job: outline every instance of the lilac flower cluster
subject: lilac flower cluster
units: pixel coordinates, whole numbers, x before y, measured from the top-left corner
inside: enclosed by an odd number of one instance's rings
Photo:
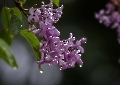
[[[60,70],[66,69],[67,68],[71,68],[75,66],[75,63],[78,63],[80,66],[81,67],[83,63],[81,59],[81,53],[84,53],[84,50],[82,46],[81,45],[82,43],[86,43],[86,38],[83,38],[79,40],[78,39],[74,45],[73,41],[75,41],[75,36],[74,38],[71,32],[69,38],[64,40],[60,40],[59,35],[60,37],[60,33],[53,24],[54,23],[56,23],[58,21],[62,14],[63,5],[60,7],[56,9],[53,9],[53,7],[52,0],[51,1],[49,4],[45,5],[43,1],[42,4],[43,5],[39,8],[33,8],[33,7],[29,9],[30,16],[28,18],[29,24],[30,22],[29,28],[33,33],[37,34],[41,37],[43,38],[40,43],[41,45],[40,51],[42,56],[41,58],[42,59],[38,61],[38,65],[40,66],[47,63],[49,65],[56,64],[60,66]],[[39,25],[38,29],[37,27],[30,23],[38,23]]]
[[[118,9],[116,4],[115,6],[113,3],[109,3],[107,4],[106,5],[106,9],[103,9],[98,12],[100,13],[95,13],[95,18],[99,20],[99,22],[104,24],[105,26],[109,27],[109,25],[112,29],[116,29],[118,34],[118,40],[120,40],[120,14],[118,10],[116,9]]]

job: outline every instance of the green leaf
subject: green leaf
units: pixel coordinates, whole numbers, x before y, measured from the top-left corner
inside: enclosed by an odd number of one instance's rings
[[[53,3],[57,6],[59,6],[59,0],[53,0]]]
[[[12,38],[10,34],[11,33],[9,33],[5,30],[0,30],[0,38],[1,38],[10,46],[12,43]]]
[[[0,30],[0,38],[4,38],[6,31],[4,30]]]
[[[27,39],[27,40],[30,44],[33,49],[35,55],[38,61],[39,60],[41,59],[41,53],[39,51],[40,47],[40,43],[38,39],[35,35],[35,34],[28,30],[21,30],[20,34]]]
[[[25,4],[26,0],[19,0],[19,2],[21,5]]]
[[[10,30],[11,34],[15,35],[19,33],[21,29],[22,31],[23,28],[23,24],[21,20],[20,21],[19,17],[13,14],[12,15],[10,22]]]
[[[2,39],[0,39],[0,59],[2,59],[9,65],[15,69],[19,67],[18,66],[15,59],[13,54],[11,50],[4,40]]]
[[[17,7],[14,7],[14,8],[7,8],[7,7],[4,7],[2,8],[2,20],[5,29],[7,29],[7,32],[9,29],[12,29],[11,31],[13,31],[13,30],[15,31],[15,30],[17,30],[17,32],[15,32],[15,34],[18,33],[18,30],[17,29],[19,29],[22,28],[22,15],[20,11]],[[16,29],[16,28],[18,28]],[[14,29],[13,28],[14,28]],[[14,34],[14,33],[13,33]]]
[[[18,8],[16,7],[10,9],[13,11],[14,15],[16,15],[21,21],[22,19],[22,14]]]
[[[2,21],[4,28],[8,30],[10,27],[10,23],[11,16],[10,11],[12,10],[6,7],[3,7],[2,10]]]

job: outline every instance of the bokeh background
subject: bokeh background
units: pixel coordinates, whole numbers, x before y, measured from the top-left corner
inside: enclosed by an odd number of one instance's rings
[[[99,21],[94,18],[94,13],[97,12],[104,7],[108,0],[60,0],[60,3],[64,5],[63,14],[61,18],[57,24],[54,25],[61,31],[61,39],[68,38],[71,31],[76,38],[76,39],[80,39],[82,37],[87,37],[87,43],[82,45],[84,46],[85,52],[82,56],[82,59],[84,63],[82,67],[80,69],[80,67],[76,65],[76,67],[71,69],[67,69],[63,71],[60,71],[58,66],[52,65],[54,66],[51,66],[43,65],[44,72],[41,74],[38,69],[37,66],[35,57],[29,44],[28,43],[22,36],[18,35],[14,38],[11,48],[17,60],[19,67],[17,70],[15,70],[8,66],[4,61],[0,60],[0,85],[120,85],[120,55],[120,45],[117,40],[117,35],[116,31],[106,27],[98,22]],[[37,3],[39,7],[41,3],[41,0],[27,0],[26,5],[25,3],[24,7],[29,8],[32,6],[36,3]],[[9,7],[13,7],[15,6],[13,2],[13,0],[6,0],[8,8]],[[23,17],[24,24],[26,29],[28,27],[26,17]],[[3,28],[1,18],[0,19],[0,29],[2,29]],[[3,5],[2,4],[2,0],[0,0],[0,12],[1,10]],[[49,3],[49,0],[42,0],[48,3]]]

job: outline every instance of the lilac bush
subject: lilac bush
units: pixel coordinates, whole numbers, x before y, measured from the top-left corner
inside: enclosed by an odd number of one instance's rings
[[[84,53],[84,49],[81,45],[82,43],[86,43],[87,39],[85,38],[81,38],[79,41],[78,39],[75,43],[75,38],[71,32],[70,35],[68,39],[65,39],[61,40],[60,38],[60,34],[59,30],[52,24],[57,23],[62,14],[63,4],[62,6],[57,8],[58,9],[54,9],[53,6],[52,0],[51,0],[49,4],[45,5],[43,1],[42,4],[40,8],[31,7],[29,10],[30,15],[28,17],[29,26],[29,30],[31,30],[34,34],[39,35],[42,39],[40,43],[41,46],[39,51],[41,54],[41,59],[37,62],[39,67],[40,66],[43,64],[47,64],[50,65],[55,64],[60,66],[60,70],[66,69],[68,68],[72,68],[74,67],[76,63],[81,67],[83,63],[82,59],[81,58],[81,54]],[[40,25],[37,27],[34,25],[36,24]]]

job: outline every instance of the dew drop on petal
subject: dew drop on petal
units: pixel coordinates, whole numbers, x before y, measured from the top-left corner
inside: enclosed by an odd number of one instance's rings
[[[62,70],[62,67],[60,67],[60,70]]]
[[[50,62],[48,65],[51,66]]]

